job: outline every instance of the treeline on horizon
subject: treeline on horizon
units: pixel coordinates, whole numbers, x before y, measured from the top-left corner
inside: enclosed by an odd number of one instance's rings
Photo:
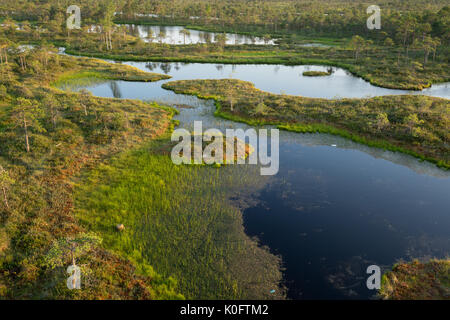
[[[100,1],[88,0],[71,1],[67,0],[18,1],[4,0],[0,7],[0,17],[43,24],[45,26],[51,23],[64,25],[66,17],[66,7],[76,3],[81,9],[83,24],[95,24],[101,22],[105,11],[113,11],[117,22],[145,22],[182,23],[192,25],[210,25],[214,27],[230,28],[245,27],[239,30],[278,33],[297,33],[306,35],[346,37],[356,35],[368,37],[390,37],[397,43],[403,45],[427,34],[441,39],[442,44],[448,44],[450,37],[450,7],[446,0],[406,0],[400,1],[384,0],[376,1],[382,11],[382,30],[369,31],[366,26],[367,15],[366,10],[368,6],[374,4],[365,1],[335,0],[282,0],[278,1],[264,0],[232,0],[228,1],[210,0],[104,0]]]

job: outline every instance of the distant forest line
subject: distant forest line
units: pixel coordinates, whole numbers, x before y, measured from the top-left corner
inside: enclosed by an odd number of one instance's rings
[[[47,25],[57,24],[64,25],[66,17],[66,8],[73,4],[80,6],[83,24],[99,24],[104,16],[105,11],[114,12],[116,21],[178,23],[203,26],[210,25],[215,28],[244,28],[240,30],[252,32],[259,30],[274,33],[293,32],[308,35],[351,36],[356,34],[368,37],[388,36],[398,43],[412,42],[425,34],[440,38],[442,43],[448,44],[450,37],[450,7],[446,0],[408,0],[398,1],[380,0],[375,4],[381,7],[382,21],[382,30],[368,30],[366,26],[367,15],[366,8],[374,3],[365,1],[333,0],[283,0],[279,1],[263,0],[232,0],[228,1],[210,0],[170,0],[166,1],[152,0],[80,0],[76,1],[62,0],[25,1],[3,0],[0,6],[0,17],[40,23]]]

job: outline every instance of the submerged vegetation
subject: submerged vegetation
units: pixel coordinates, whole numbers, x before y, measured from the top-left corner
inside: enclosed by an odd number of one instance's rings
[[[265,178],[258,175],[257,168],[249,167],[245,170],[232,166],[217,168],[210,166],[192,166],[174,165],[169,157],[173,144],[169,139],[159,139],[140,149],[120,155],[106,165],[102,165],[81,180],[76,193],[77,216],[87,228],[102,234],[107,247],[142,266],[151,265],[157,272],[167,276],[174,276],[178,281],[178,288],[185,297],[191,299],[272,299],[283,298],[284,292],[280,287],[281,275],[279,258],[269,253],[267,249],[259,247],[257,242],[248,238],[243,228],[241,208],[246,203],[234,203],[229,200],[244,191],[248,194],[255,192],[264,185]],[[113,226],[122,222],[126,229],[118,235]]]
[[[432,260],[426,263],[415,261],[408,263],[400,263],[395,265],[392,270],[383,275],[382,280],[381,288],[379,292],[380,296],[384,299],[399,300],[450,300],[450,259]]]
[[[399,151],[411,154],[422,159],[431,161],[444,168],[449,168],[450,164],[448,144],[449,143],[450,103],[448,99],[411,95],[378,97],[363,99],[346,99],[332,100],[273,94],[256,89],[252,83],[231,79],[221,80],[184,80],[165,83],[163,87],[178,93],[191,94],[203,98],[215,98],[218,109],[215,114],[232,120],[245,122],[253,125],[270,124],[277,124],[282,129],[299,132],[320,132],[340,135],[358,142],[394,151]]]

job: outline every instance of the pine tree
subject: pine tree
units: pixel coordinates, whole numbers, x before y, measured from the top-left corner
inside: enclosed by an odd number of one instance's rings
[[[25,143],[26,151],[30,153],[30,144],[29,140],[30,128],[37,132],[45,132],[45,130],[42,126],[39,120],[43,115],[43,112],[38,103],[34,100],[27,99],[22,97],[17,99],[17,105],[13,112],[12,117],[13,122],[18,126],[22,127],[24,131],[25,139]]]

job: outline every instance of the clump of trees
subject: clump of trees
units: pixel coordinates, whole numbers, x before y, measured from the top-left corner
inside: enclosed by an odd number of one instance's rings
[[[350,46],[353,50],[354,52],[354,56],[355,60],[358,60],[360,53],[367,49],[369,46],[373,44],[373,41],[371,40],[366,40],[360,36],[358,35],[354,35],[356,36],[353,36],[350,42]]]
[[[112,1],[108,1],[103,3],[102,9],[104,13],[104,14],[100,22],[101,28],[102,30],[101,37],[104,42],[106,46],[106,50],[112,50],[113,46],[112,41],[112,32],[113,34],[115,28],[113,20],[114,16],[114,13],[116,8]]]
[[[183,36],[184,44],[186,44],[186,37],[189,37],[190,35],[190,31],[187,29],[182,29],[180,32],[180,34],[184,35]]]
[[[79,0],[77,4],[83,10],[83,25],[101,25],[103,42],[107,48],[111,48],[112,34],[116,28],[112,26],[112,21],[141,22],[164,22],[205,25],[215,28],[232,28],[236,30],[262,33],[268,35],[274,33],[296,33],[310,35],[324,35],[336,37],[358,35],[381,41],[388,37],[407,50],[414,44],[414,40],[427,34],[434,38],[439,38],[441,42],[448,44],[450,37],[450,29],[448,24],[450,12],[448,1],[440,0],[431,2],[424,0],[408,0],[397,2],[381,0],[376,3],[382,8],[382,32],[366,30],[367,3],[363,1],[321,0],[315,1],[291,0],[272,1],[232,0],[224,2],[211,0],[177,0],[161,2],[157,0],[142,1],[138,0]],[[56,0],[49,0],[42,4],[29,0],[24,1],[4,0],[0,6],[0,12],[21,21],[36,21],[47,26],[52,33],[65,32],[65,10],[68,5]],[[7,26],[8,34],[17,32],[15,23],[9,18],[2,22]],[[31,28],[30,23],[22,24],[24,29]]]

